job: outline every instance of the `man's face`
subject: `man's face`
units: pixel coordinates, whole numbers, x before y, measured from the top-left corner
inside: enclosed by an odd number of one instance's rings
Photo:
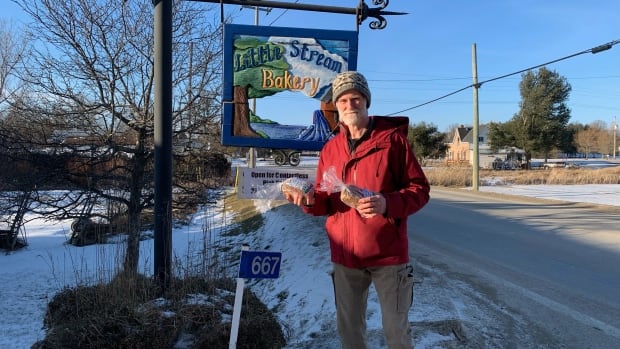
[[[339,120],[347,126],[352,126],[365,127],[366,125],[368,116],[367,101],[364,95],[355,90],[348,90],[337,99],[335,104],[338,110]]]

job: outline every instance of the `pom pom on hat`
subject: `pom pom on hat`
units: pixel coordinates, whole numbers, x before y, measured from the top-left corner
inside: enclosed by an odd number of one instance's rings
[[[352,89],[356,90],[365,96],[367,101],[367,107],[371,106],[370,105],[371,99],[371,95],[366,78],[361,74],[355,71],[346,71],[338,74],[335,78],[332,83],[332,101],[335,103],[340,96],[345,92]]]

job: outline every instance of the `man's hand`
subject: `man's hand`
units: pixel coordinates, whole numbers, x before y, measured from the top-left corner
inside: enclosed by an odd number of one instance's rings
[[[381,215],[385,214],[386,210],[386,198],[380,193],[367,197],[358,200],[357,210],[363,218],[368,218],[372,217],[376,215]]]
[[[284,192],[284,196],[286,200],[298,206],[312,206],[314,203],[314,189],[311,189],[307,194],[303,194],[302,192],[297,190]]]

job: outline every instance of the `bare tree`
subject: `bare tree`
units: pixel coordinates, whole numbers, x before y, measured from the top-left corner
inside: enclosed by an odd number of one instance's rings
[[[579,151],[587,155],[596,152],[603,154],[609,154],[612,149],[612,136],[609,132],[609,129],[607,125],[604,121],[597,120],[589,124],[575,135],[575,142]]]
[[[596,130],[591,128],[587,128],[578,132],[575,136],[575,142],[577,146],[577,150],[585,155],[587,159],[589,154],[597,150],[599,141],[597,137],[601,134]]]
[[[595,120],[589,124],[590,127],[595,129],[599,131],[597,150],[600,154],[605,155],[610,155],[613,150],[612,134],[610,131],[611,127],[604,121],[600,120]]]
[[[40,40],[25,65],[27,69],[21,76],[27,87],[15,104],[16,109],[52,121],[56,126],[39,147],[53,147],[56,152],[71,153],[71,158],[65,166],[71,181],[81,189],[82,193],[53,202],[59,216],[70,217],[93,198],[90,194],[121,206],[127,216],[127,247],[123,265],[124,272],[136,273],[138,266],[141,212],[153,205],[153,84],[154,80],[153,43],[153,6],[151,0],[15,0],[32,18],[31,33]],[[174,5],[173,28],[173,130],[180,150],[196,149],[208,142],[201,138],[219,123],[221,72],[221,36],[217,16],[209,16],[207,6],[178,0]]]
[[[0,19],[0,106],[4,104],[10,94],[7,89],[8,89],[17,68],[18,64],[22,58],[27,48],[27,39],[23,32],[19,31],[13,24],[3,19]]]

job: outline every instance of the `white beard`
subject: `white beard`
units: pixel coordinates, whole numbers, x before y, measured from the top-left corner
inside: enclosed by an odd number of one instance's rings
[[[339,113],[339,117],[341,122],[347,126],[352,127],[364,127],[366,126],[366,122],[367,116],[363,115],[360,111],[348,111],[342,114]]]

